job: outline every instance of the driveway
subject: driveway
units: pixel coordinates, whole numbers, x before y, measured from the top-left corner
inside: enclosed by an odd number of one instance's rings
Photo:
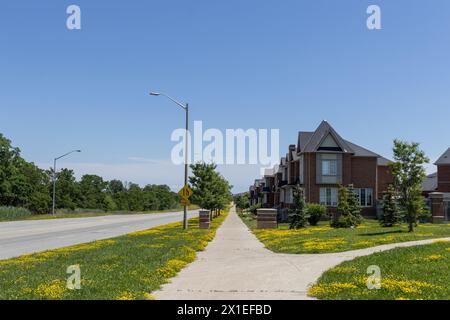
[[[310,299],[307,295],[307,288],[316,281],[323,272],[346,260],[351,260],[357,257],[391,249],[395,247],[404,247],[432,243],[433,240],[418,241],[386,245],[370,248],[340,253],[322,254],[278,254],[265,249],[263,245],[248,229],[232,208],[229,216],[218,230],[215,238],[209,245],[205,251],[198,254],[198,259],[180,272],[178,276],[172,279],[171,283],[164,285],[161,290],[153,293],[157,299],[184,299],[188,300],[207,299],[241,299],[245,300],[266,299],[286,300],[291,299]]]
[[[171,213],[145,214],[117,215],[83,218],[76,218],[28,221],[4,222],[0,222],[0,260],[15,257],[24,254],[37,252],[98,240],[105,239],[170,223],[182,221],[183,212],[173,212]],[[197,211],[190,211],[188,216],[191,218],[197,215]]]

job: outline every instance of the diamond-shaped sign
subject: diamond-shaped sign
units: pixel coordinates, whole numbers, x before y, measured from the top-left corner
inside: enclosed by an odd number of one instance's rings
[[[192,196],[193,192],[189,187],[190,186],[186,185],[178,192],[178,195],[183,199],[188,199]]]

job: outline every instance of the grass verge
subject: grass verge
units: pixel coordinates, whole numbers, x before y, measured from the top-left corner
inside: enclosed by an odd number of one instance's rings
[[[436,243],[413,247],[399,248],[362,257],[343,263],[336,267],[329,270],[322,275],[317,283],[309,289],[309,295],[321,299],[349,299],[364,300],[373,299],[382,300],[387,299],[391,300],[395,299],[404,300],[408,299],[445,300],[450,300],[450,275],[449,271],[450,261],[450,242],[438,241]],[[367,268],[373,265],[379,266],[381,271],[381,288],[369,290],[367,286]]]
[[[256,236],[268,249],[278,253],[289,253],[293,254],[308,253],[323,253],[340,252],[359,249],[392,243],[412,241],[436,238],[450,237],[450,224],[435,224],[427,223],[418,225],[413,233],[408,233],[406,225],[388,228],[381,227],[377,221],[369,220],[365,220],[363,224],[354,229],[337,229],[329,227],[329,222],[320,222],[318,226],[311,226],[297,230],[289,230],[289,224],[280,224],[278,229],[270,230],[260,230],[256,229],[256,221],[252,215],[240,215],[243,220]]]
[[[214,237],[216,231],[227,215],[223,214],[212,222],[209,230],[199,229],[197,218],[189,220],[189,228],[186,232],[181,229],[182,223],[175,223],[129,234],[124,236],[34,254],[26,255],[12,259],[0,261],[0,299],[117,299],[121,300],[138,299],[152,299],[151,293],[159,288],[189,263],[195,260],[197,251],[202,251]],[[66,273],[68,266],[79,265],[81,273],[81,290],[70,290],[66,288],[67,279],[71,275]]]

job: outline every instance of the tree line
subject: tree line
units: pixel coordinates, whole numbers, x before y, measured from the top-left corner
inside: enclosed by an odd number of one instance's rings
[[[95,209],[107,211],[142,211],[172,209],[179,206],[179,198],[177,194],[171,191],[167,185],[148,185],[142,188],[138,184],[130,183],[124,183],[118,180],[105,181],[102,177],[95,175],[85,175],[77,182],[73,170],[63,169],[56,173],[56,208],[73,210],[77,208],[88,209]],[[52,189],[53,169],[45,170],[40,169],[33,163],[22,158],[20,149],[12,146],[11,142],[0,133],[0,206],[23,207],[36,214],[44,214],[50,211],[52,200]]]

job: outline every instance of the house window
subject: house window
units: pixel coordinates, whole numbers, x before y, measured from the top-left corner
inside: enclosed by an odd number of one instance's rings
[[[287,189],[285,193],[286,199],[285,203],[289,203],[288,204],[292,203],[293,195],[292,188],[288,188],[290,189]]]
[[[373,189],[369,188],[358,188],[354,189],[354,191],[357,195],[359,199],[361,208],[362,207],[371,207],[373,204]]]
[[[338,189],[336,188],[320,188],[320,204],[327,206],[336,207],[337,205],[337,199]]]
[[[333,159],[326,159],[322,160],[322,175],[325,176],[337,176],[337,160]]]

